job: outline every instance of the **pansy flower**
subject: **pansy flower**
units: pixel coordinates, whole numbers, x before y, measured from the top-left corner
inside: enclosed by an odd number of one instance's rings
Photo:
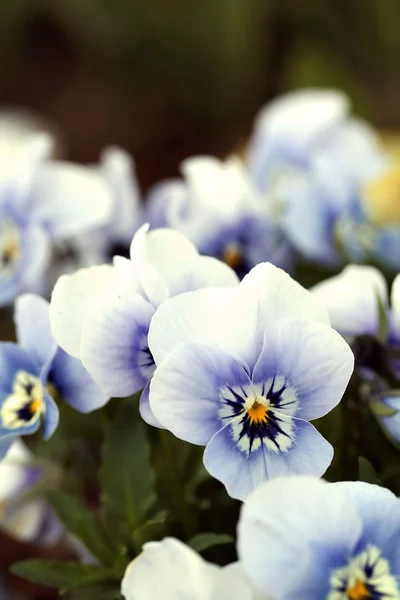
[[[374,130],[366,123],[349,116],[349,100],[343,93],[332,90],[315,90],[311,89],[293,92],[276,99],[262,110],[256,121],[254,133],[249,145],[248,156],[249,170],[265,201],[279,216],[280,225],[293,246],[307,259],[328,264],[336,264],[343,260],[336,244],[339,237],[341,246],[346,246],[352,241],[359,249],[364,241],[368,222],[366,218],[362,219],[364,187],[367,181],[382,172],[388,162]],[[346,237],[345,232],[351,229],[351,235]]]
[[[141,398],[141,414],[147,422],[158,424],[151,411],[148,401],[149,383],[156,367],[147,340],[150,323],[159,306],[170,297],[206,286],[235,286],[239,283],[234,271],[225,264],[213,258],[199,255],[194,245],[179,232],[169,229],[159,229],[148,232],[148,226],[144,225],[133,238],[130,250],[130,260],[118,256],[114,258],[114,265],[105,265],[79,270],[75,274],[62,276],[53,290],[50,311],[53,333],[60,346],[71,355],[80,359],[94,380],[108,396],[126,397],[144,388]]]
[[[268,260],[279,266],[289,266],[291,262],[291,250],[282,233],[274,221],[274,216],[268,209],[246,172],[245,166],[237,156],[221,161],[213,157],[200,156],[189,158],[182,163],[183,180],[172,180],[158,184],[148,196],[145,212],[148,220],[152,226],[169,226],[181,231],[194,243],[202,254],[213,256],[226,262],[242,277],[254,266],[260,262]]]
[[[175,538],[166,538],[159,542],[149,542],[145,544],[142,552],[128,567],[122,581],[121,592],[126,600],[131,600],[160,597],[164,600],[254,600],[255,596],[251,586],[246,576],[237,563],[223,567],[207,562],[193,550]]]
[[[159,422],[178,437],[193,443],[206,446],[203,462],[210,474],[223,482],[232,497],[243,499],[264,480],[286,473],[309,473],[321,476],[330,463],[333,451],[330,445],[309,422],[326,414],[341,400],[353,369],[353,355],[348,345],[330,326],[327,312],[312,295],[283,271],[267,263],[256,266],[245,278],[238,288],[224,290],[206,289],[179,296],[168,301],[159,308],[151,323],[149,335],[149,347],[157,365],[150,389],[150,405]]]
[[[95,384],[80,362],[59,348],[50,331],[49,303],[36,295],[26,294],[19,297],[16,303],[15,318],[18,344],[7,342],[0,342],[0,457],[3,457],[14,440],[20,436],[36,433],[43,421],[43,436],[46,440],[52,435],[58,425],[59,413],[54,398],[59,396],[79,412],[89,412],[105,404],[108,398]]]
[[[361,600],[373,599],[398,600],[400,596],[400,501],[387,489],[366,483],[354,482],[329,483],[308,477],[283,477],[261,485],[242,507],[238,530],[238,545],[239,557],[245,571],[261,593],[268,594],[275,600]]]
[[[105,223],[110,215],[112,207],[110,192],[102,177],[89,168],[66,162],[48,160],[52,143],[49,136],[38,134],[27,139],[7,175],[1,178],[0,185],[0,305],[8,304],[22,291],[40,291],[46,279],[51,258],[51,251],[54,244],[62,244],[72,237],[88,231]]]

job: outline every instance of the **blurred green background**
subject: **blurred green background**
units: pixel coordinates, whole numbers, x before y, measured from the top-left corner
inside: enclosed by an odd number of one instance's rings
[[[180,160],[189,154],[200,152],[225,153],[246,141],[255,112],[264,102],[285,90],[300,86],[331,86],[344,88],[352,97],[357,111],[385,129],[398,129],[400,120],[399,37],[400,0],[3,0],[0,4],[0,104],[32,108],[50,120],[62,134],[71,158],[82,161],[95,160],[106,143],[119,143],[135,154],[142,183],[146,187],[160,177],[174,173]]]

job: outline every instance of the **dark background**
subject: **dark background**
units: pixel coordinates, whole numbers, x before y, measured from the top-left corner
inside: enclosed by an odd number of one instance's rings
[[[357,111],[383,128],[397,129],[400,119],[399,57],[400,53],[400,0],[2,0],[0,4],[0,104],[29,107],[50,120],[62,134],[70,158],[83,162],[95,160],[104,144],[119,143],[134,154],[143,186],[174,173],[180,160],[189,154],[204,152],[223,154],[241,145],[247,139],[255,112],[265,101],[282,92],[298,86],[331,86],[344,88],[353,99]]]

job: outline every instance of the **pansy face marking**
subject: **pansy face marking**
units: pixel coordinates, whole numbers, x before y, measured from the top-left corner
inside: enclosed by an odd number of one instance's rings
[[[241,245],[235,242],[229,242],[224,248],[222,256],[222,260],[229,266],[236,271],[242,267],[244,263],[244,257]]]
[[[21,257],[21,244],[20,233],[18,228],[13,221],[8,220],[0,226],[0,277],[11,277],[15,271]]]
[[[221,391],[221,400],[223,405],[219,412],[222,421],[232,419],[231,426],[231,434],[238,448],[248,456],[251,452],[259,449],[263,443],[269,450],[276,453],[285,452],[294,444],[294,425],[292,417],[296,411],[297,401],[295,391],[286,384],[283,376],[276,376],[261,384],[252,384],[248,386],[225,386]]]
[[[370,545],[360,554],[353,559],[348,566],[338,569],[332,576],[330,580],[331,591],[328,596],[327,600],[397,600],[400,596],[400,592],[397,583],[396,578],[391,575],[388,561],[382,557],[381,552],[376,546]]]
[[[43,387],[39,378],[25,371],[17,371],[13,385],[13,393],[8,396],[3,403],[0,413],[2,426],[6,428],[15,429],[29,425],[36,421],[45,410],[45,406],[43,398]]]

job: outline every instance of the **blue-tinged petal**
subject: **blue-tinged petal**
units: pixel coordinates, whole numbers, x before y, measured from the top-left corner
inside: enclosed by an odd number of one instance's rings
[[[311,290],[316,299],[324,305],[328,311],[332,326],[344,336],[354,336],[367,334],[376,335],[379,328],[379,313],[378,300],[380,299],[384,307],[388,308],[388,293],[386,281],[378,269],[369,266],[355,265],[348,265],[341,273],[316,285]]]
[[[267,460],[269,478],[290,475],[309,475],[319,477],[323,475],[331,463],[333,456],[333,448],[309,422],[294,418],[292,431],[293,439],[293,444],[287,452],[269,453]]]
[[[224,424],[224,400],[222,396],[223,390],[228,386],[237,386],[248,385],[250,381],[244,365],[217,347],[197,344],[181,344],[163,361],[154,374],[150,387],[150,406],[157,419],[168,429],[178,437],[196,444],[205,445],[211,438]]]
[[[400,273],[394,278],[391,289],[390,302],[392,310],[392,320],[393,332],[396,338],[396,339],[400,340]]]
[[[252,380],[256,383],[263,383],[278,375],[284,379],[283,384],[291,390],[296,406],[295,417],[307,420],[319,418],[334,408],[342,398],[354,368],[354,357],[350,348],[343,338],[333,329],[322,324],[293,317],[289,317],[268,328],[265,333],[264,347],[255,367]],[[276,409],[285,411],[282,407]]]
[[[336,248],[333,236],[334,217],[331,210],[327,205],[315,183],[310,176],[299,176],[282,189],[283,206],[282,227],[293,246],[307,259],[317,262],[334,265],[339,262],[339,255]]]
[[[145,221],[149,223],[152,228],[172,227],[177,229],[181,229],[181,225],[184,225],[188,206],[188,190],[186,185],[181,179],[172,179],[158,183],[152,188],[147,196],[144,209],[145,215]]]
[[[103,406],[108,402],[110,398],[93,380],[83,365],[80,360],[65,353],[62,349],[59,349],[53,361],[49,375],[49,381],[56,389],[61,398],[77,411],[84,413],[89,413]]]
[[[81,269],[70,275],[63,275],[56,284],[52,293],[49,313],[52,333],[59,346],[73,356],[79,359],[82,329],[86,316],[92,311],[95,306],[115,288],[116,278],[116,269],[110,265],[100,265],[89,268]]]
[[[153,306],[138,294],[132,295],[119,293],[114,295],[93,309],[87,317],[82,330],[81,357],[84,366],[102,391],[110,396],[128,396],[142,389],[150,379],[155,369],[154,359],[149,349],[147,339],[150,322],[154,313]]]
[[[2,342],[0,345],[0,400],[4,398],[4,396],[10,394],[12,389],[16,373],[19,371],[25,371],[38,377],[40,373],[40,369],[30,355],[25,351],[15,344],[10,342]]]
[[[152,426],[164,429],[163,425],[158,421],[154,415],[150,405],[150,401],[149,397],[150,393],[150,382],[148,382],[144,388],[140,398],[139,409],[141,416],[145,422]]]
[[[197,256],[194,260],[188,263],[177,273],[174,281],[170,280],[169,287],[169,291],[171,296],[189,291],[193,291],[205,287],[234,287],[238,285],[239,280],[233,269],[223,262],[211,256]]]
[[[400,527],[400,500],[389,490],[379,486],[361,482],[340,482],[332,485],[345,490],[351,500],[355,504],[363,526],[363,533],[360,543],[360,551],[365,545],[372,544],[382,550],[384,556],[389,560],[392,573],[400,574],[400,549],[399,545]]]
[[[112,214],[113,202],[110,188],[100,174],[91,168],[66,162],[54,161],[43,165],[37,170],[33,191],[35,215],[45,223],[52,237],[60,240],[107,224]]]
[[[0,437],[0,461],[5,457],[13,443],[16,439],[16,436],[12,434],[8,435],[5,435]]]
[[[16,300],[14,318],[18,342],[21,347],[26,350],[35,361],[40,369],[50,361],[54,356],[57,349],[57,345],[52,335],[50,327],[49,310],[49,304],[45,299],[33,294],[24,294]]]
[[[217,578],[221,568],[207,562],[189,547],[174,538],[166,538],[160,542],[149,542],[144,545],[142,553],[133,561],[128,566],[122,582],[121,592],[126,600],[147,599],[159,597],[165,600],[197,600],[201,599],[208,600],[217,600],[213,593]]]
[[[362,534],[362,524],[354,505],[342,489],[311,477],[300,476],[296,477],[281,477],[260,486],[248,499],[242,508],[238,528],[238,554],[245,570],[258,588],[277,600],[306,600],[312,599],[325,600],[329,591],[329,579],[333,569],[346,563]]]
[[[59,422],[59,411],[57,405],[53,399],[48,392],[44,389],[43,393],[43,397],[45,404],[45,410],[43,420],[43,438],[46,440],[50,438],[53,434],[57,427]]]

